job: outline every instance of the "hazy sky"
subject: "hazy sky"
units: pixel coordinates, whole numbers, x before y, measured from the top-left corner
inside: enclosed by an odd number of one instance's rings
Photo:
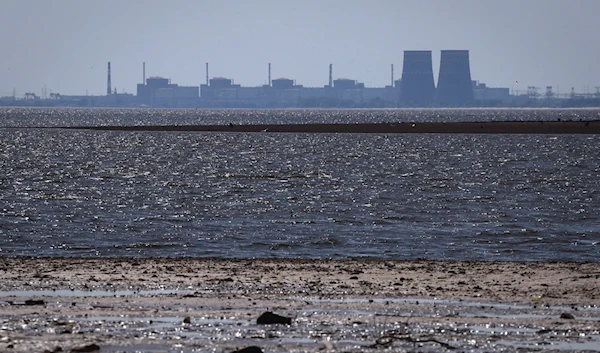
[[[329,62],[334,64],[334,78],[346,77],[364,82],[367,87],[380,87],[390,83],[390,64],[395,64],[395,78],[401,78],[403,50],[433,50],[434,74],[436,81],[441,49],[469,49],[472,78],[494,87],[509,87],[520,91],[531,85],[542,87],[551,85],[565,93],[573,86],[577,92],[592,91],[600,84],[600,33],[598,19],[600,0],[263,0],[0,0],[0,95],[11,95],[14,88],[19,96],[30,90],[39,95],[44,84],[52,92],[69,94],[106,94],[106,62],[112,62],[112,84],[121,92],[135,93],[136,84],[142,82],[142,62],[146,61],[146,76],[164,76],[181,85],[198,85],[205,82],[205,62],[210,62],[210,77],[225,76],[244,86],[267,84],[267,63],[272,62],[272,78],[288,77],[305,86],[322,86],[327,84]]]

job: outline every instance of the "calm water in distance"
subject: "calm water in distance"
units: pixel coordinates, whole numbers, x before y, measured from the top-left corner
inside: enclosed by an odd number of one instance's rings
[[[102,125],[339,122],[535,120],[598,120],[600,109],[575,110],[241,110],[39,109],[3,108],[0,117],[0,256],[115,256],[262,257],[432,259],[545,260],[600,261],[600,135],[334,134],[219,133],[186,132],[123,132],[46,129],[38,127]]]

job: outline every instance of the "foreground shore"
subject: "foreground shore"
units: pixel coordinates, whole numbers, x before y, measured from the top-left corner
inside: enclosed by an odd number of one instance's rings
[[[101,352],[229,352],[249,346],[258,346],[265,352],[345,351],[354,352],[369,350],[440,352],[455,348],[477,352],[541,349],[545,351],[583,351],[600,345],[600,266],[596,263],[497,262],[341,260],[166,259],[0,258],[0,351],[21,352],[68,351],[79,348],[93,349],[97,345]],[[255,320],[266,310],[292,318],[292,325],[258,325]]]
[[[184,131],[188,132],[199,131],[242,132],[275,132],[298,133],[448,133],[503,134],[596,134],[600,133],[600,120],[586,121],[562,121],[510,121],[476,122],[424,122],[416,123],[408,122],[386,123],[328,124],[239,124],[217,125],[174,125],[120,126],[97,126],[65,127],[69,129],[107,130],[122,131]]]

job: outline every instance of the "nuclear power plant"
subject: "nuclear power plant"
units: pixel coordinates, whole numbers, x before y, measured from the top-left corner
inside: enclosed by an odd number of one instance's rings
[[[48,96],[44,86],[41,97],[29,91],[22,100],[15,97],[0,97],[0,105],[40,105],[118,107],[210,108],[233,107],[279,108],[292,107],[459,107],[482,106],[513,106],[534,100],[550,102],[561,98],[560,94],[553,91],[551,86],[546,87],[546,93],[543,97],[537,93],[538,87],[529,86],[526,92],[513,91],[512,96],[509,88],[492,88],[471,78],[469,50],[442,50],[436,87],[433,68],[432,50],[405,50],[401,78],[394,80],[394,67],[392,63],[390,85],[382,87],[368,87],[354,79],[339,77],[334,79],[334,64],[323,68],[323,78],[328,73],[326,84],[319,87],[306,87],[292,78],[282,77],[271,79],[272,63],[265,66],[267,80],[265,85],[248,87],[235,84],[234,79],[220,76],[209,78],[209,63],[206,62],[205,83],[195,86],[182,86],[172,83],[170,79],[158,76],[146,77],[146,62],[142,62],[142,83],[137,84],[136,94],[118,93],[113,84],[114,77],[111,72],[111,61],[107,67],[106,96],[81,95],[69,96],[53,93]],[[587,98],[600,99],[600,87],[596,87],[597,93],[576,94],[573,89],[562,97],[572,99]]]
[[[148,106],[187,107],[191,106],[204,107],[299,107],[344,106],[429,107],[447,107],[470,106],[478,99],[504,101],[509,98],[509,88],[491,88],[471,80],[468,50],[445,50],[441,52],[440,70],[437,89],[435,85],[431,51],[404,51],[402,78],[394,81],[393,63],[391,67],[391,81],[389,86],[381,87],[365,87],[365,84],[349,78],[334,78],[334,65],[329,63],[327,84],[321,87],[306,87],[296,83],[295,79],[283,77],[271,79],[272,64],[267,65],[268,84],[262,86],[248,87],[235,84],[233,78],[219,77],[209,78],[209,64],[206,62],[206,83],[199,86],[199,97],[195,96],[197,87],[180,87],[161,77],[152,77],[137,86],[137,96],[140,102]]]

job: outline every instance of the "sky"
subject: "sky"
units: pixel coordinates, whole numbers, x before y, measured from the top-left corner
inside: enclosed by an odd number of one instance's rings
[[[209,62],[209,77],[224,76],[243,86],[258,86],[268,83],[268,63],[272,63],[272,78],[287,77],[306,87],[321,87],[328,82],[328,64],[333,64],[333,78],[349,78],[362,82],[368,87],[383,87],[391,82],[390,64],[394,64],[395,80],[401,77],[404,50],[432,50],[434,76],[436,83],[441,50],[456,49],[469,50],[472,78],[493,87],[509,87],[515,91],[526,90],[528,86],[542,87],[553,86],[555,92],[595,92],[600,83],[600,43],[598,23],[600,0],[168,0],[0,0],[0,96],[31,92],[41,95],[43,86],[48,93],[106,95],[107,61],[112,65],[112,86],[120,92],[135,93],[136,84],[143,82],[142,62],[146,62],[146,77],[162,76],[181,86],[197,86],[205,82],[205,63]]]

